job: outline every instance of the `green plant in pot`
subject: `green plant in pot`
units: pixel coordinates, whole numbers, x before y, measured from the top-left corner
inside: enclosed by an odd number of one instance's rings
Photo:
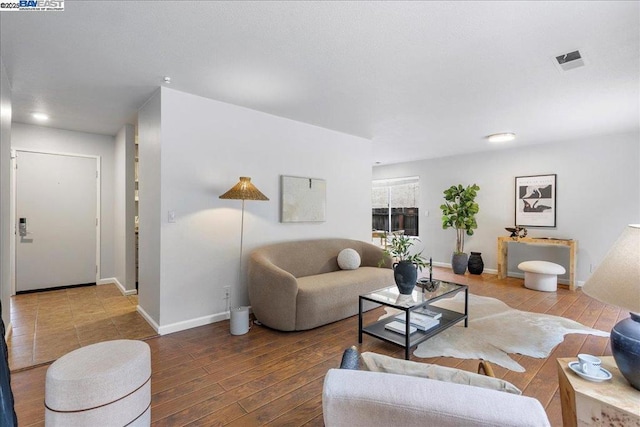
[[[474,201],[480,188],[477,184],[465,186],[459,185],[454,185],[444,191],[444,195],[445,203],[440,206],[442,213],[442,225],[443,229],[454,228],[456,231],[456,248],[452,257],[452,267],[455,274],[463,274],[466,272],[468,257],[464,250],[464,246],[465,234],[469,236],[473,235],[474,231],[477,227],[477,222],[475,216],[479,211],[479,205]]]
[[[389,246],[383,250],[384,254],[393,258],[394,279],[401,295],[409,295],[412,293],[417,281],[418,270],[428,265],[427,260],[421,256],[422,252],[415,254],[411,254],[410,249],[413,244],[411,237],[403,235],[393,235]]]

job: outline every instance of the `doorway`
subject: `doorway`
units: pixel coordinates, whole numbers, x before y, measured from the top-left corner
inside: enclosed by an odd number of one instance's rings
[[[14,159],[15,184],[14,201],[16,223],[15,248],[15,289],[16,293],[86,284],[95,284],[100,273],[100,157],[24,150],[16,149]]]

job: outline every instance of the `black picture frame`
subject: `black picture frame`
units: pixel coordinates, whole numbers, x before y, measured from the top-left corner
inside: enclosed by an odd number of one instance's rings
[[[556,227],[557,210],[557,174],[548,174],[542,175],[523,176],[515,177],[515,226],[554,228]]]

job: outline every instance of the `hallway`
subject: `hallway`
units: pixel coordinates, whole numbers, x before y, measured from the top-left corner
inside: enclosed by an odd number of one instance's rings
[[[9,365],[12,372],[53,361],[65,354],[80,347],[103,341],[117,339],[142,339],[158,335],[153,329],[136,311],[138,295],[124,296],[115,284],[107,284],[16,295],[11,298],[11,311],[12,333],[8,341]]]

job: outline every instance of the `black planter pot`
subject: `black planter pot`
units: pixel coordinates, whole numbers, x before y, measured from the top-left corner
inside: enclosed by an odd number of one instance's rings
[[[393,264],[395,282],[399,290],[400,294],[409,295],[412,293],[417,281],[417,264],[406,261],[402,261]]]
[[[452,261],[451,261],[453,272],[456,274],[464,275],[466,271],[468,262],[468,255],[465,253],[454,253],[452,256]]]
[[[480,252],[471,252],[468,262],[468,270],[470,274],[478,275],[482,274],[484,267],[483,259]]]

